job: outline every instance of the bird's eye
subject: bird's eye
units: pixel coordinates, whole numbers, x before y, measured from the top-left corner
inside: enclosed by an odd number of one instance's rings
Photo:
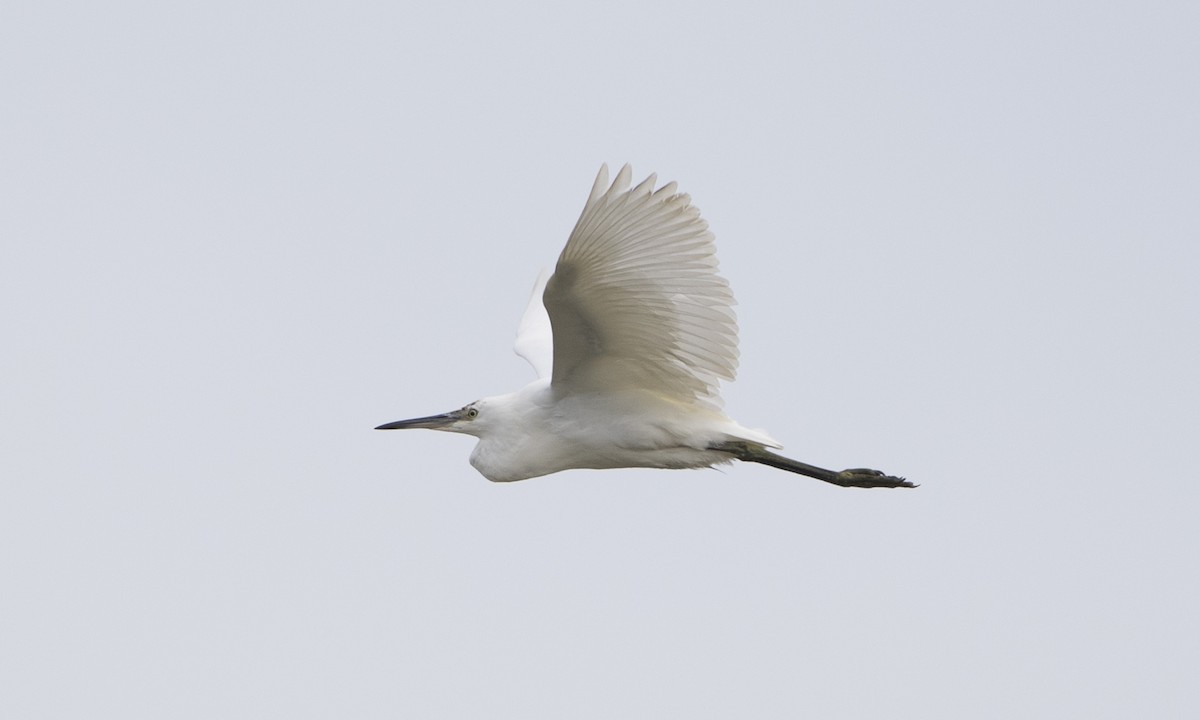
[[[473,419],[477,417],[479,413],[478,409],[471,407],[473,408],[468,408],[465,414],[468,419]]]

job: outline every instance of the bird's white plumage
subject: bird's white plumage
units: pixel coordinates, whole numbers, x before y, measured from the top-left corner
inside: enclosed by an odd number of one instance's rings
[[[732,309],[734,300],[726,280],[718,275],[713,236],[687,194],[677,194],[675,182],[655,190],[655,174],[630,190],[631,168],[625,164],[609,187],[607,166],[601,168],[584,209],[562,253],[543,296],[553,329],[553,387],[557,393],[610,392],[628,389],[649,389],[668,398],[719,406],[718,382],[734,379],[737,363],[737,324]]]
[[[532,291],[525,311],[519,324],[514,349],[516,353],[530,363],[538,378],[547,378],[551,375],[553,358],[553,340],[551,323],[543,302],[542,296],[550,274],[548,270],[544,270],[539,274]]]
[[[479,438],[470,463],[491,481],[509,482],[575,468],[698,468],[739,460],[757,462],[842,485],[861,487],[912,487],[907,481],[865,468],[835,472],[776,455],[766,448],[780,446],[764,432],[741,426],[721,412],[717,383],[734,378],[737,364],[737,330],[728,283],[718,274],[712,234],[686,194],[678,194],[674,182],[655,190],[655,174],[631,189],[631,168],[625,164],[609,187],[607,167],[601,168],[584,209],[550,277],[540,276],[519,327],[515,350],[532,364],[539,378],[515,393],[484,398],[453,412],[384,424],[379,429],[424,428],[471,434]]]

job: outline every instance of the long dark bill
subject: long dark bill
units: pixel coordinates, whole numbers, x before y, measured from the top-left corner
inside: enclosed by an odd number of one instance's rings
[[[459,419],[458,411],[455,412],[392,422],[381,425],[375,428],[376,430],[410,429],[422,428],[431,429],[441,429],[453,423]]]

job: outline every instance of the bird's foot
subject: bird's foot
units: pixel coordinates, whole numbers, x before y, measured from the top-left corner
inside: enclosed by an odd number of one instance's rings
[[[877,470],[862,468],[849,469],[839,472],[833,482],[844,487],[881,488],[890,488],[903,487],[912,488],[917,486],[901,477],[887,475]]]

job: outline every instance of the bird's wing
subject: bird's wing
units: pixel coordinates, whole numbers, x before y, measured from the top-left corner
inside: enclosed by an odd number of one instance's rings
[[[631,168],[625,164],[609,188],[607,166],[601,168],[587,202],[546,287],[543,298],[553,327],[553,387],[560,392],[609,391],[630,388],[648,388],[668,397],[719,404],[718,382],[735,378],[737,360],[737,327],[732,307],[734,300],[726,279],[718,275],[713,236],[688,195],[677,193],[673,181],[655,191],[655,174],[630,190]]]
[[[547,270],[543,269],[539,274],[518,328],[514,349],[516,353],[530,363],[539,379],[551,376],[553,356],[551,323],[542,300],[543,293],[550,274]]]

